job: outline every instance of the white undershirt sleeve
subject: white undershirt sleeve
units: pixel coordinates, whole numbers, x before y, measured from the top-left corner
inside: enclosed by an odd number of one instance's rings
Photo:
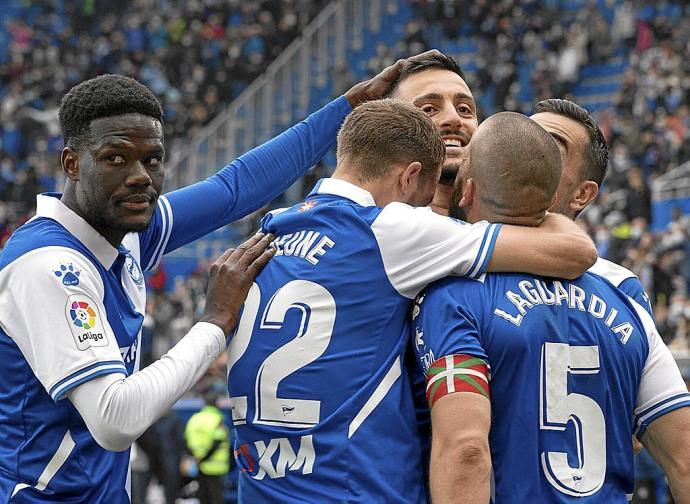
[[[144,369],[125,378],[117,374],[110,374],[86,382],[73,389],[67,396],[78,410],[94,438],[103,448],[113,451],[124,451],[152,424],[201,378],[210,365],[225,350],[225,336],[223,330],[214,324],[199,322],[164,356]]]

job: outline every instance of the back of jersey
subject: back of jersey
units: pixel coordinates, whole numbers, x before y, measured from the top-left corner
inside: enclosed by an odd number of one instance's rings
[[[264,220],[264,229],[275,234],[279,253],[259,275],[248,296],[237,330],[228,348],[228,379],[235,433],[235,453],[240,469],[240,499],[245,502],[417,502],[421,500],[419,448],[409,383],[400,369],[405,340],[402,327],[410,302],[390,285],[370,226],[380,211],[379,207],[362,207],[346,199],[324,194]]]
[[[426,346],[420,353],[420,358],[432,351],[434,361],[449,355],[473,355],[487,360],[491,369],[490,387],[492,416],[490,437],[495,483],[495,503],[519,502],[582,503],[626,503],[633,490],[633,460],[631,438],[636,429],[640,435],[653,419],[667,411],[676,398],[688,405],[688,396],[673,360],[654,329],[649,316],[603,278],[588,274],[572,282],[512,274],[493,275],[480,282],[456,279],[441,281],[428,289],[415,324],[423,332]]]

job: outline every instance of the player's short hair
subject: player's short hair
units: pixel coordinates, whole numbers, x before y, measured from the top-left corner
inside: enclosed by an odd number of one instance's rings
[[[601,186],[607,174],[608,162],[608,147],[604,135],[589,112],[584,108],[569,100],[552,98],[538,102],[533,110],[535,114],[548,112],[567,117],[583,125],[589,137],[589,148],[586,152],[586,157],[583,161],[581,173],[584,180],[591,180]]]
[[[546,209],[553,199],[562,174],[562,159],[557,143],[546,130],[524,115],[512,112],[501,112],[488,117],[476,131],[469,145],[469,160],[467,176],[475,179],[485,203],[501,215],[514,216],[523,216],[522,209],[531,208]]]
[[[411,75],[423,71],[433,69],[441,69],[450,71],[458,75],[464,80],[466,80],[466,76],[458,62],[452,57],[443,53],[429,55],[415,61],[406,66],[400,73],[388,92],[388,96],[392,96],[399,84]]]
[[[73,87],[62,99],[59,111],[59,121],[65,145],[74,149],[80,149],[85,143],[90,141],[90,125],[93,120],[101,118],[129,114],[140,114],[154,118],[162,123],[163,119],[163,111],[160,103],[152,92],[144,85],[134,79],[120,75],[104,74],[81,83]]]
[[[385,175],[392,166],[416,161],[421,163],[421,175],[426,178],[435,175],[445,156],[445,145],[436,127],[426,114],[414,106],[395,99],[384,99],[365,103],[356,108],[345,120],[338,134],[337,158],[339,163],[344,160],[358,171],[358,176],[364,181],[377,179]]]

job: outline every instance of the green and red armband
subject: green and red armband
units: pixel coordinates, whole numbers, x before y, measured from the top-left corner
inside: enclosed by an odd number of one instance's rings
[[[473,392],[490,398],[489,389],[490,372],[488,363],[481,358],[460,354],[444,356],[438,359],[428,368],[426,376],[427,380],[426,395],[430,409],[443,396],[456,392]]]

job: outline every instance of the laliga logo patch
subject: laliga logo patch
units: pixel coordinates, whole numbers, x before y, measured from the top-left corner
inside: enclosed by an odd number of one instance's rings
[[[71,305],[70,311],[69,313],[73,323],[76,326],[87,330],[95,327],[96,321],[96,314],[94,310],[87,302],[81,301],[74,301]]]
[[[58,270],[53,271],[57,278],[60,279],[65,286],[75,286],[79,284],[79,278],[81,271],[75,267],[72,263],[63,263]]]
[[[136,285],[142,285],[144,282],[144,276],[138,264],[131,255],[127,255],[125,262],[125,268],[128,273],[130,277]]]
[[[82,294],[69,296],[66,304],[65,313],[71,331],[78,349],[83,351],[90,347],[100,347],[108,345],[108,339],[103,326],[98,308],[94,300],[87,296]]]

